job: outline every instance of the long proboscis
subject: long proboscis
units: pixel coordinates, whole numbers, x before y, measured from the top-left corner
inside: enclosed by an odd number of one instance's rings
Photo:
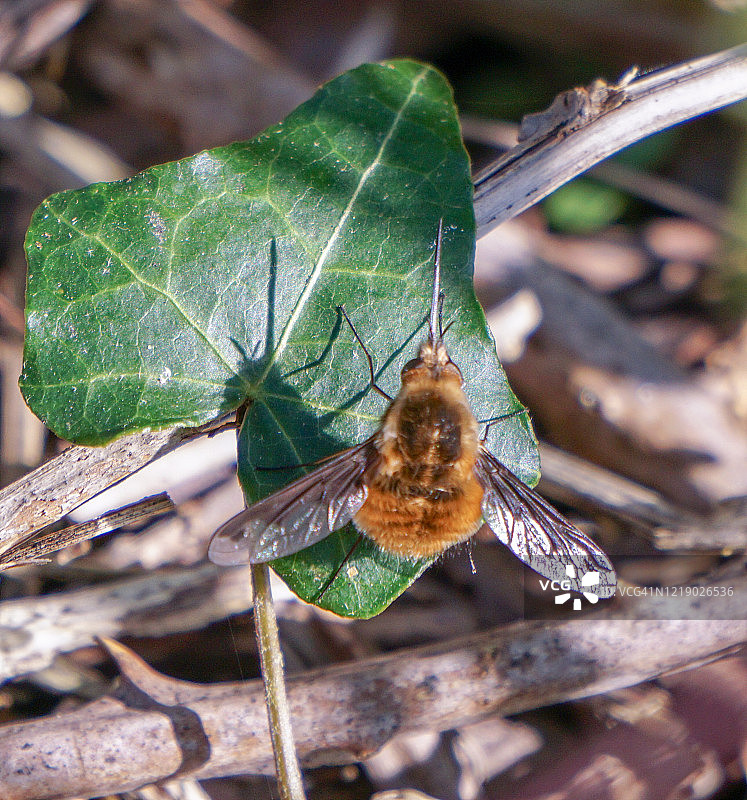
[[[435,257],[432,300],[429,318],[430,337],[433,342],[439,341],[441,337],[440,326],[440,311],[441,299],[440,278],[441,270],[440,266],[443,226],[443,219],[440,219],[438,228]]]

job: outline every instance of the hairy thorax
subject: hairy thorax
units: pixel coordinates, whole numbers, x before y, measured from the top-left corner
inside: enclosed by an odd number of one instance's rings
[[[473,474],[478,447],[477,426],[461,387],[461,380],[449,375],[436,379],[426,374],[409,379],[384,416],[382,427],[373,444],[374,451],[366,475],[367,499],[355,518],[356,526],[383,548],[409,558],[425,557],[442,551],[447,547],[470,537],[480,525],[482,488]]]

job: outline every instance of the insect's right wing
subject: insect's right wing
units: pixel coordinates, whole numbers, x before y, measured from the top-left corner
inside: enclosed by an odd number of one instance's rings
[[[224,566],[266,562],[295,553],[325,538],[351,521],[366,499],[367,491],[363,478],[371,443],[370,439],[361,444],[340,452],[309,473],[249,507],[225,523],[214,535],[209,545],[208,556],[212,562]]]
[[[567,585],[579,592],[588,592],[597,597],[606,598],[615,595],[616,579],[614,568],[604,552],[541,497],[522,482],[490,452],[482,448],[478,456],[475,472],[484,490],[482,509],[484,520],[502,542],[510,548],[515,555],[540,575]]]

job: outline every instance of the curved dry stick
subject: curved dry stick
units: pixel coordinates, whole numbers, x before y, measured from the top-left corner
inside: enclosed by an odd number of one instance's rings
[[[448,729],[491,714],[509,714],[633,685],[667,672],[699,664],[747,642],[747,621],[743,620],[747,577],[705,585],[703,589],[733,588],[732,596],[680,599],[676,608],[644,596],[625,606],[628,615],[660,618],[574,620],[550,623],[525,621],[453,642],[415,649],[361,662],[346,664],[291,677],[288,690],[299,754],[306,766],[354,761],[380,747],[397,733],[418,728]],[[178,775],[203,778],[251,772],[273,774],[273,764],[261,681],[201,686],[157,675],[125,647],[112,642],[107,644],[127,679],[118,692],[69,713],[0,727],[0,780],[4,800],[29,800],[120,792]],[[708,619],[661,619],[676,609],[681,616],[708,615]]]
[[[63,529],[36,533],[0,554],[0,570],[16,566],[45,563],[49,561],[46,556],[56,551],[116,530],[127,525],[140,524],[154,517],[174,511],[175,507],[167,492],[162,492],[101,515],[94,519],[69,526]]]
[[[103,447],[72,446],[22,478],[0,491],[0,554],[17,546],[32,533],[62,518],[72,510],[112,485],[124,479],[154,459],[174,449],[196,434],[194,429],[172,429],[155,432],[149,431],[122,437]]]
[[[549,130],[545,138],[522,143],[475,176],[475,212],[479,238],[499,224],[538,202],[555,189],[614,153],[647,136],[721,107],[747,98],[747,45],[743,45],[648,73],[622,85],[614,103],[604,106],[588,119],[582,119],[576,128],[573,117],[558,129]]]

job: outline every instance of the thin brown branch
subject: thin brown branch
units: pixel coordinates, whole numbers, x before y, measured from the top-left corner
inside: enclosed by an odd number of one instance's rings
[[[660,493],[597,465],[542,442],[540,448],[542,471],[540,491],[552,499],[578,507],[589,507],[630,525],[653,542],[656,548],[662,550],[693,550],[714,552],[747,550],[747,497],[731,498],[720,503],[708,514],[697,514],[673,505]]]
[[[728,206],[682,184],[665,178],[660,175],[610,160],[593,167],[589,174],[600,181],[666,210],[695,220],[727,236],[744,239],[745,233],[739,214],[730,210]],[[461,129],[466,140],[492,147],[504,152],[516,147],[519,125],[467,115],[460,115]]]
[[[747,578],[742,577],[703,586],[712,590],[732,587],[732,595],[680,597],[676,606],[678,619],[664,618],[674,607],[650,597],[638,597],[624,607],[628,618],[539,622],[523,622],[454,641],[291,677],[288,688],[298,751],[306,766],[353,761],[378,748],[397,733],[422,728],[444,730],[493,714],[508,714],[630,686],[666,673],[699,664],[742,645],[747,639],[747,622],[741,619],[745,605]],[[107,644],[128,680],[116,693],[68,713],[0,727],[0,780],[6,800],[20,800],[114,793],[179,775],[201,778],[244,773],[272,774],[274,769],[261,681],[205,686],[173,680],[157,674],[121,645]]]
[[[64,528],[60,530],[38,533],[30,539],[20,542],[0,555],[0,568],[6,569],[11,567],[47,561],[44,557],[58,550],[96,537],[113,531],[126,525],[141,523],[155,516],[159,516],[174,510],[174,505],[166,492],[144,499],[104,514],[94,519]]]
[[[662,550],[685,550],[736,551],[747,550],[747,497],[742,496],[724,501],[716,509],[708,520],[699,519],[683,520],[679,525],[659,525],[652,531],[652,539],[655,546]]]
[[[4,489],[0,493],[0,554],[6,552],[39,530],[60,520],[71,511],[148,464],[197,436],[211,433],[214,427],[213,423],[201,428],[172,428],[160,431],[147,431],[122,437],[103,447],[73,446]]]
[[[697,116],[747,98],[747,44],[650,73],[624,86],[619,102],[602,108],[597,115],[575,128],[572,119],[540,140],[532,140],[513,149],[475,177],[475,211],[479,237],[536,203],[555,189],[614,153],[645,137]]]

